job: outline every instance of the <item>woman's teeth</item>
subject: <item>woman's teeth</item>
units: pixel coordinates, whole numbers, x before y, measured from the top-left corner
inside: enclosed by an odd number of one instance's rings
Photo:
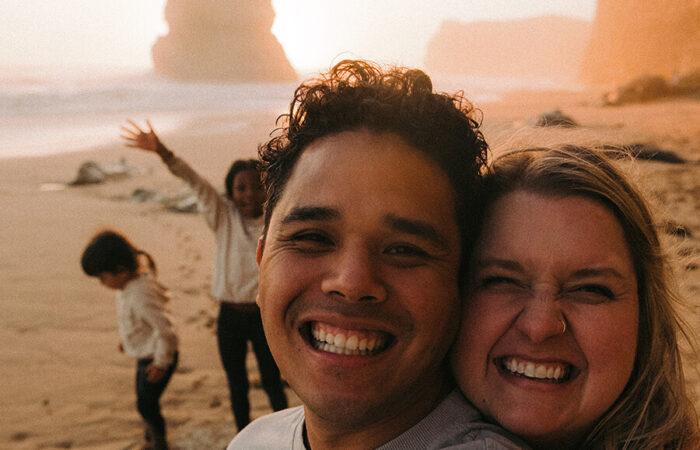
[[[514,374],[537,380],[557,381],[558,382],[563,381],[568,375],[569,371],[567,365],[554,363],[555,364],[541,364],[515,359],[517,358],[504,358],[501,362],[501,367],[505,370]]]

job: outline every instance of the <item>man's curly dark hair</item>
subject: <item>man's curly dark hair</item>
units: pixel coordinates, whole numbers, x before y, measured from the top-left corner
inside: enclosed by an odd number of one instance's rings
[[[421,70],[396,67],[382,68],[377,64],[360,60],[344,60],[335,65],[327,74],[303,83],[297,88],[288,113],[280,116],[277,122],[281,127],[273,131],[271,140],[259,147],[259,153],[267,197],[265,208],[265,233],[269,226],[270,218],[297,161],[303,150],[316,139],[346,131],[365,130],[377,133],[388,132],[398,135],[411,145],[423,152],[445,172],[456,195],[455,215],[463,235],[472,231],[478,184],[487,162],[487,145],[479,128],[480,122],[473,117],[474,109],[461,93],[450,95],[433,92],[432,80]]]

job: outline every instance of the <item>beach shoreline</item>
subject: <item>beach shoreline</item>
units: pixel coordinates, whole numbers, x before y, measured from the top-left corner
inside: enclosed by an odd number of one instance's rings
[[[66,448],[95,449],[134,448],[142,435],[133,392],[134,362],[117,352],[116,318],[113,294],[82,273],[78,262],[83,248],[93,233],[106,226],[120,230],[155,257],[162,282],[173,291],[172,310],[180,333],[181,363],[161,401],[174,448],[212,448],[227,443],[235,434],[224,373],[219,361],[214,330],[218,306],[209,293],[214,251],[214,237],[198,215],[171,212],[155,201],[134,202],[129,199],[134,190],[146,188],[174,196],[184,185],[168,172],[157,157],[114,143],[86,150],[39,156],[0,159],[0,204],[3,208],[0,230],[4,258],[0,266],[0,372],[4,417],[0,430],[0,448]],[[686,319],[696,329],[700,302],[700,101],[682,98],[616,107],[601,107],[596,93],[524,91],[505,94],[501,101],[474,105],[483,113],[484,135],[495,153],[521,142],[569,141],[626,144],[642,143],[670,151],[690,162],[677,164],[641,160],[628,165],[658,206],[663,222],[670,221],[688,230],[685,237],[666,235],[684,296],[691,302],[693,314]],[[256,146],[267,139],[280,112],[279,108],[203,115],[162,134],[163,142],[219,188],[233,159],[256,157]],[[68,186],[83,162],[91,160],[101,164],[116,164],[124,157],[128,165],[143,170],[126,177],[92,185]],[[556,131],[532,128],[534,116],[555,108],[572,117],[580,127]],[[248,367],[253,370],[252,413],[255,418],[270,411],[251,357]],[[688,379],[694,389],[700,388],[700,379],[694,369],[700,361],[687,355]],[[289,391],[292,406],[300,401]],[[115,138],[121,123],[114,123]]]

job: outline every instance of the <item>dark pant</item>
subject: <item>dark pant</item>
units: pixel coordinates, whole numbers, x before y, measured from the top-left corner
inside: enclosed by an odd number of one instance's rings
[[[146,367],[153,362],[153,358],[139,359],[137,362],[136,385],[137,401],[137,407],[140,414],[149,427],[153,435],[157,440],[161,439],[165,442],[165,422],[160,410],[159,400],[171,378],[176,368],[178,360],[178,354],[176,351],[173,361],[167,369],[165,374],[162,379],[154,383],[149,382],[147,379]]]
[[[245,427],[250,421],[250,406],[248,397],[249,385],[246,368],[247,342],[251,341],[257,360],[262,386],[269,398],[272,409],[278,411],[287,407],[287,400],[281,380],[279,370],[271,354],[265,338],[259,309],[250,305],[245,309],[225,302],[221,302],[217,325],[217,337],[220,355],[227,376],[230,392],[231,405],[236,423],[239,431]]]

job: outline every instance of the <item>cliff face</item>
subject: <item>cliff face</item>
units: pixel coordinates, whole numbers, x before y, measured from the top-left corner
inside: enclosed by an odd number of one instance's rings
[[[286,57],[282,47],[270,30],[274,20],[274,12],[270,0],[168,0],[165,11],[165,17],[170,29],[169,34],[158,39],[151,50],[156,72],[170,78],[182,80],[197,81],[250,82],[261,81],[294,81],[298,77]]]
[[[439,30],[429,43],[425,60],[426,68],[431,72],[469,75],[511,77],[528,77],[567,81],[574,80],[580,71],[580,64],[589,36],[590,23],[574,19],[556,16],[547,16],[528,19],[500,22],[476,22],[470,23],[444,22]]]
[[[688,72],[700,66],[700,0],[598,0],[596,15],[593,25],[590,43],[586,51],[582,67],[581,76],[583,80],[594,83],[623,83],[642,75],[660,75],[666,77]]]

